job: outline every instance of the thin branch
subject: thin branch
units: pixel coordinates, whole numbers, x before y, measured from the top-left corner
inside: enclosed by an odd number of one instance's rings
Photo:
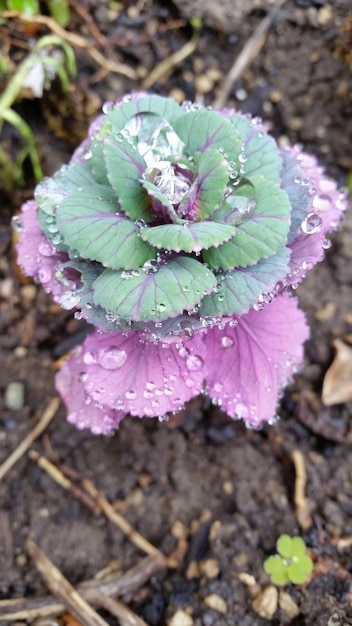
[[[157,557],[145,557],[139,563],[124,574],[118,573],[107,581],[94,578],[83,582],[77,586],[77,590],[83,598],[95,606],[101,606],[95,603],[94,598],[100,597],[95,594],[103,594],[105,598],[108,596],[129,597],[144,585],[153,577],[165,569],[165,560],[161,560]],[[44,618],[48,616],[61,615],[65,609],[65,605],[61,602],[58,602],[53,596],[47,596],[43,598],[21,598],[9,600],[0,600],[0,621],[5,622],[9,622],[25,620],[30,621],[40,617]]]
[[[165,59],[156,66],[153,69],[144,80],[141,87],[146,90],[150,89],[156,82],[165,77],[177,66],[181,64],[184,60],[194,52],[198,46],[200,35],[199,29],[196,29],[190,41],[186,43],[183,47]]]
[[[306,482],[306,472],[303,454],[299,450],[295,450],[291,453],[296,475],[294,493],[295,515],[298,523],[303,530],[304,531],[308,529],[312,524],[312,520],[310,512],[310,504],[308,499],[305,494]]]
[[[73,615],[86,626],[108,626],[108,624],[88,603],[69,582],[60,571],[31,539],[27,539],[27,550],[33,561],[36,568],[42,576],[54,596],[58,598]]]
[[[111,505],[88,478],[83,478],[82,483],[83,491],[75,485],[53,464],[43,456],[34,451],[30,451],[30,458],[34,461],[59,485],[87,504],[86,499],[90,497],[90,508],[94,507],[95,512],[101,510],[106,516],[111,521],[120,528],[120,529],[129,539],[133,543],[140,549],[151,556],[157,556],[166,562],[166,557],[154,546],[134,529],[131,525],[122,515],[115,511]],[[82,497],[83,493],[86,497]]]
[[[47,427],[55,415],[60,404],[60,399],[55,396],[50,402],[47,408],[44,412],[40,420],[35,427],[5,461],[0,467],[0,481],[16,462],[24,455],[34,442],[36,438],[38,438]]]
[[[109,597],[99,591],[94,591],[91,595],[91,600],[99,607],[108,611],[109,613],[117,618],[121,626],[148,626],[145,621],[136,614],[133,611],[120,601]]]
[[[0,18],[5,19],[20,19],[21,21],[44,25],[51,31],[75,47],[87,50],[88,53],[100,66],[109,71],[123,75],[133,80],[137,77],[136,72],[128,66],[112,59],[108,59],[102,54],[90,43],[84,37],[66,30],[59,25],[53,18],[42,15],[36,15],[34,16],[16,11],[8,10],[6,11],[0,11]]]
[[[225,105],[234,83],[239,79],[247,68],[258,55],[266,40],[267,35],[272,24],[277,14],[287,0],[279,0],[267,16],[261,21],[256,29],[245,45],[241,52],[238,56],[220,88],[213,105],[215,109],[222,109]]]

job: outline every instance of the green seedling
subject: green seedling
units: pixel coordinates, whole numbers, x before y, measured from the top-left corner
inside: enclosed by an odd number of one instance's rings
[[[38,182],[43,178],[43,174],[33,132],[25,120],[12,108],[25,84],[29,74],[38,65],[44,77],[44,86],[45,88],[55,75],[59,78],[64,92],[68,91],[70,78],[76,74],[74,52],[70,45],[57,36],[50,35],[42,37],[36,44],[31,52],[21,63],[0,97],[0,132],[5,121],[15,127],[22,137],[24,145],[13,165],[11,158],[0,147],[0,161],[7,172],[12,164],[14,173],[13,178],[14,182],[23,182],[22,167],[25,158],[29,157],[36,182]],[[62,54],[53,54],[53,47],[58,47],[62,49]]]
[[[0,0],[0,11],[11,10],[18,11],[30,16],[35,16],[41,14],[40,5],[38,0]],[[68,0],[47,0],[46,4],[51,15],[56,22],[61,26],[65,28],[69,22],[70,18],[70,9]]]
[[[306,553],[306,545],[301,537],[293,537],[286,534],[280,536],[277,542],[277,548],[278,554],[271,556],[264,561],[264,571],[269,574],[274,585],[284,585],[289,583],[298,584],[304,583],[313,569],[313,564],[312,560]]]

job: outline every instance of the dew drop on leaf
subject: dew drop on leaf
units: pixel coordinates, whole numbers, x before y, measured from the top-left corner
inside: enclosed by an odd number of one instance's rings
[[[234,344],[234,340],[230,337],[225,335],[225,336],[222,337],[221,342],[222,346],[225,348],[231,348]]]
[[[108,348],[101,348],[98,352],[98,361],[101,366],[105,369],[110,370],[114,370],[119,368],[123,366],[126,361],[127,357],[126,351],[117,348],[113,346]]]
[[[302,221],[301,226],[302,231],[306,234],[315,234],[315,233],[320,231],[322,226],[322,221],[320,217],[317,213],[312,212],[308,214],[304,220]]]
[[[318,195],[314,197],[313,202],[313,207],[318,210],[322,211],[326,211],[330,209],[331,207],[331,200],[329,196],[324,194],[320,195]]]
[[[204,363],[203,359],[200,356],[191,354],[186,358],[186,364],[187,368],[191,371],[197,371],[201,369],[203,367]]]
[[[12,217],[11,224],[12,228],[15,232],[19,232],[23,229],[21,217],[17,215],[16,215]]]
[[[83,362],[87,365],[93,364],[96,363],[96,359],[95,355],[91,352],[90,351],[86,351],[83,356]]]

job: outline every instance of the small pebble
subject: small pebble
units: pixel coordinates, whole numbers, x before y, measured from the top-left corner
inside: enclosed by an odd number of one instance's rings
[[[277,609],[278,603],[278,592],[277,588],[272,585],[270,585],[261,592],[254,600],[252,604],[253,610],[261,617],[268,620],[272,619]]]
[[[181,609],[176,612],[168,622],[168,626],[193,626],[193,620],[191,616],[185,611]]]
[[[204,598],[204,600],[205,604],[214,610],[221,614],[226,614],[227,612],[227,605],[224,599],[219,596],[218,594],[214,593],[212,593]]]
[[[279,595],[279,606],[281,609],[291,621],[295,619],[300,613],[300,610],[298,606],[287,592],[280,590]]]
[[[4,401],[6,408],[14,411],[22,409],[24,405],[24,398],[25,388],[23,382],[12,382],[7,385],[5,390]]]
[[[211,579],[215,578],[219,575],[220,571],[220,563],[216,559],[210,558],[203,561],[199,564],[199,569],[202,575],[204,575],[206,578]]]

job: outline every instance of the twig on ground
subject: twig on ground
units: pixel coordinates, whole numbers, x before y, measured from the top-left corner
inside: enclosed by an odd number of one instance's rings
[[[34,461],[59,485],[71,493],[75,497],[81,501],[95,513],[99,513],[100,510],[95,501],[85,492],[67,478],[64,475],[58,468],[45,457],[33,450],[29,450],[29,458]]]
[[[46,458],[32,450],[29,457],[38,464],[55,482],[78,498],[96,512],[102,511],[110,521],[117,525],[124,534],[128,537],[130,541],[147,554],[154,556],[158,556],[166,562],[166,557],[154,546],[134,529],[126,519],[122,515],[115,511],[107,499],[103,496],[89,479],[85,477],[81,480],[83,490],[74,485],[71,480],[64,476],[62,472]]]
[[[144,80],[142,84],[142,89],[150,89],[156,82],[165,77],[177,66],[195,51],[198,45],[200,36],[200,29],[195,27],[194,33],[190,41],[186,43],[183,47],[172,54],[157,65],[153,69]]]
[[[31,446],[37,437],[38,438],[47,427],[55,415],[60,404],[60,399],[55,396],[50,402],[47,408],[44,412],[40,420],[35,427],[25,438],[0,467],[0,481],[9,470],[27,451]]]
[[[99,591],[92,591],[91,599],[98,606],[103,609],[104,609],[117,618],[121,626],[148,626],[144,620],[137,615],[128,607],[120,601],[107,596]]]
[[[92,17],[86,8],[83,3],[79,3],[75,0],[71,0],[71,5],[74,10],[81,18],[84,21],[92,36],[95,38],[99,45],[106,49],[109,45],[109,41],[107,39],[100,31],[96,25]]]
[[[306,480],[306,472],[303,454],[299,450],[295,450],[291,453],[296,475],[294,493],[295,515],[298,523],[304,532],[312,525],[312,518],[310,512],[310,504],[308,499],[305,494]]]
[[[268,33],[274,19],[286,0],[278,0],[270,12],[259,24],[256,29],[243,48],[226,77],[218,92],[217,96],[213,104],[215,109],[222,109],[225,105],[231,90],[234,84],[242,75],[247,68],[253,61],[259,53],[265,42]]]
[[[108,624],[88,603],[69,582],[55,565],[50,560],[35,543],[32,539],[27,539],[27,550],[33,561],[36,568],[42,576],[53,595],[63,602],[66,608],[79,620],[86,626],[108,626]]]
[[[96,579],[85,581],[77,586],[77,590],[83,598],[95,606],[94,596],[97,592],[108,596],[130,597],[154,576],[162,571],[165,567],[165,561],[157,557],[144,557],[139,563],[124,574],[119,573],[107,581]],[[37,599],[29,598],[20,598],[13,600],[0,600],[0,620],[7,622],[26,620],[30,621],[36,618],[49,616],[60,615],[65,610],[65,606],[62,602],[58,602],[53,596],[45,596],[47,597]]]
[[[130,67],[115,60],[107,58],[83,37],[75,33],[66,30],[59,25],[53,18],[42,15],[36,15],[34,16],[11,10],[0,11],[0,18],[5,19],[20,19],[21,21],[44,25],[51,31],[69,43],[74,47],[78,48],[85,49],[95,62],[108,71],[120,74],[132,79],[136,79],[137,75],[135,71]]]
[[[166,559],[166,557],[156,548],[133,528],[129,523],[120,513],[116,512],[106,498],[99,492],[90,479],[84,477],[82,484],[90,496],[94,498],[97,504],[101,509],[109,520],[116,524],[129,539],[133,543],[139,548],[147,554]]]

